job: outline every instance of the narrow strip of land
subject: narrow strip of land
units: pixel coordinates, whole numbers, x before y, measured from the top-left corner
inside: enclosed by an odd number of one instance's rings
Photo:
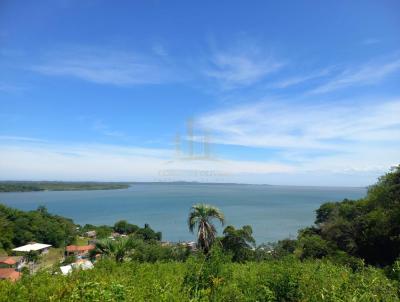
[[[44,191],[67,191],[90,190],[102,190],[125,189],[131,185],[127,183],[113,182],[72,182],[50,181],[2,181],[0,184],[0,192],[21,192]]]

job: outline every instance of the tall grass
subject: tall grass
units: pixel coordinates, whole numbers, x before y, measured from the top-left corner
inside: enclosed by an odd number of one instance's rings
[[[139,301],[316,301],[399,301],[399,284],[395,281],[387,279],[381,270],[369,267],[357,272],[343,266],[339,266],[326,261],[301,261],[289,258],[284,260],[242,264],[234,263],[223,263],[220,270],[208,270],[201,278],[209,278],[210,283],[204,282],[200,290],[194,296],[190,282],[198,282],[189,276],[202,273],[200,266],[202,260],[192,259],[186,262],[150,263],[127,262],[119,264],[109,260],[100,261],[92,271],[77,271],[68,276],[55,275],[45,272],[41,272],[33,276],[27,276],[15,283],[0,280],[0,301]]]

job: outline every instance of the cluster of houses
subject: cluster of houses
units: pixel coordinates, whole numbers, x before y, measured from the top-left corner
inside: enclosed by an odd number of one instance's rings
[[[24,267],[30,268],[29,255],[30,252],[35,252],[41,255],[47,254],[52,245],[32,242],[29,244],[12,249],[12,251],[22,256],[0,256],[0,279],[7,279],[11,281],[16,281],[21,278],[21,272]],[[89,260],[91,251],[95,249],[96,235],[96,231],[89,231],[84,234],[89,239],[87,245],[69,245],[65,247],[64,257],[73,257],[73,260],[71,264],[60,266],[60,270],[63,275],[66,275],[75,269],[82,269],[84,270],[93,268],[93,263]],[[161,242],[162,246],[178,245],[183,246],[192,251],[197,251],[196,242],[181,242],[177,243]],[[109,239],[115,239],[119,237],[124,237],[127,235],[116,233],[112,233]]]
[[[17,280],[21,277],[21,273],[19,272],[22,268],[24,264],[24,258],[21,256],[1,256],[0,259],[0,279],[7,279],[12,281],[16,281]]]
[[[12,251],[22,256],[0,256],[0,279],[6,279],[12,281],[16,281],[20,279],[22,275],[21,271],[25,267],[29,268],[30,264],[28,258],[29,252],[36,252],[40,255],[46,255],[52,245],[33,242],[13,249]],[[90,251],[96,247],[92,244],[83,246],[70,245],[65,248],[65,256],[75,256],[75,262],[66,266],[61,266],[60,269],[62,274],[67,274],[75,268],[85,269],[89,269],[93,268],[93,264],[88,259]]]
[[[90,255],[90,251],[94,250],[95,248],[94,244],[91,244],[82,246],[74,245],[70,245],[65,248],[65,256],[72,256],[75,258],[75,262],[72,263],[64,266],[60,266],[61,274],[66,275],[73,271],[73,269],[81,269],[85,270],[87,269],[91,269],[94,267],[92,262],[88,259]]]
[[[21,270],[28,265],[28,262],[26,256],[29,252],[38,252],[39,254],[43,254],[47,253],[51,245],[32,242],[26,245],[15,248],[11,251],[19,253],[24,254],[24,256],[4,256],[0,257],[0,279],[7,279],[13,281],[17,281],[21,276]]]

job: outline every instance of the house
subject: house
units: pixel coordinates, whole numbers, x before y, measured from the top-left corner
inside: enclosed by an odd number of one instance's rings
[[[112,232],[108,238],[109,239],[114,240],[118,238],[125,238],[129,236],[127,234],[123,234],[116,232]]]
[[[36,251],[42,254],[46,254],[51,246],[51,245],[48,244],[36,243],[33,242],[26,245],[12,249],[12,251],[18,252],[22,252],[27,253],[32,251]]]
[[[85,260],[82,259],[78,260],[74,263],[65,266],[61,266],[60,268],[61,272],[63,275],[67,275],[71,273],[74,269],[79,269],[86,270],[94,268],[94,266],[92,262],[88,260]]]
[[[74,263],[71,265],[75,268],[78,268],[84,270],[93,269],[94,267],[93,263],[89,260],[79,259],[81,260],[78,260]]]
[[[110,236],[109,237],[110,239],[114,238],[118,238],[121,237],[121,234],[117,232],[112,232]]]
[[[84,256],[88,254],[91,250],[95,249],[95,246],[93,245],[78,246],[74,245],[70,245],[65,248],[66,256],[74,255],[77,256]]]
[[[95,230],[91,230],[93,231],[88,231],[84,233],[85,236],[91,238],[96,238],[97,233],[96,232]]]
[[[71,271],[72,272],[73,269],[71,264],[64,266],[60,266],[61,273],[64,275],[68,275]]]
[[[13,268],[17,270],[20,270],[25,264],[24,258],[21,256],[0,256],[0,268]]]
[[[197,246],[196,242],[192,241],[188,242],[181,242],[180,245],[185,247],[189,249],[191,251],[197,251]]]
[[[21,273],[16,271],[14,268],[0,268],[0,280],[3,279],[9,280],[15,282],[13,281],[17,281],[21,277]]]

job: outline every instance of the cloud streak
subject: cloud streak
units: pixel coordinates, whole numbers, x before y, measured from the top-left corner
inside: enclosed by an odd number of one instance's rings
[[[157,149],[94,144],[64,144],[32,142],[9,143],[3,145],[0,141],[0,172],[0,179],[31,180],[87,180],[110,181],[176,181],[181,180],[211,182],[235,182],[306,185],[312,183],[316,185],[364,185],[372,183],[378,175],[387,170],[388,161],[396,155],[398,159],[398,152],[393,148],[386,153],[386,158],[382,157],[379,149],[374,148],[363,154],[342,154],[338,157],[318,158],[300,163],[285,163],[275,159],[254,161],[226,159],[216,160],[172,160],[174,152],[168,149]],[[365,165],[370,160],[374,161],[375,165]],[[377,157],[382,159],[379,164],[375,161]]]
[[[284,100],[264,101],[240,106],[203,115],[197,119],[197,125],[216,134],[220,143],[233,144],[254,147],[274,147],[317,148],[326,149],[333,148],[338,142],[357,142],[388,141],[400,138],[398,135],[400,130],[400,98],[392,100],[387,100],[380,103],[363,102],[326,104],[315,105],[311,103],[305,104],[298,104]]]
[[[151,181],[166,180],[165,176],[171,177],[170,171],[179,171],[172,180],[202,180],[202,175],[208,175],[208,180],[221,181],[220,176],[234,177],[246,173],[256,174],[275,173],[285,173],[293,171],[293,167],[288,165],[274,162],[258,162],[238,160],[206,160],[202,161],[194,160],[173,160],[175,151],[167,149],[157,149],[133,147],[124,147],[113,145],[87,144],[86,145],[25,142],[25,143],[0,145],[0,157],[4,160],[0,161],[1,179],[21,179],[22,174],[25,179],[51,179],[110,180]]]
[[[353,86],[361,86],[373,84],[376,84],[381,81],[386,77],[392,74],[400,71],[400,59],[396,59],[390,61],[378,63],[377,62],[369,63],[363,65],[357,68],[349,68],[340,73],[340,74],[324,84],[323,84],[316,88],[311,91],[312,94],[318,94],[331,92],[335,90]]]
[[[270,85],[269,86],[273,88],[277,88],[281,89],[296,85],[301,84],[305,82],[323,77],[328,76],[331,72],[331,68],[327,68],[322,70],[321,70],[310,73],[303,75],[291,77],[286,79],[275,82]]]
[[[282,68],[285,64],[269,55],[258,47],[252,46],[254,47],[239,47],[226,50],[215,51],[212,55],[209,61],[209,65],[204,74],[212,79],[217,80],[223,89],[233,89],[254,84],[264,79],[267,75],[277,71]]]
[[[127,86],[149,84],[161,84],[177,80],[177,76],[173,72],[171,66],[158,56],[149,56],[127,51],[118,51],[110,49],[82,48],[83,47],[64,50],[49,54],[45,58],[42,63],[32,66],[32,70],[48,76],[66,76],[73,77],[99,84],[107,84],[121,86]]]
[[[278,155],[270,157],[280,162],[293,162],[298,169],[341,171],[349,169],[364,171],[369,169],[373,170],[387,168],[399,162],[400,150],[400,97],[375,103],[364,101],[350,103],[346,102],[330,104],[297,103],[293,101],[278,100],[257,102],[206,114],[197,118],[196,125],[200,128],[213,134],[213,142],[224,145],[233,145],[267,150],[279,150]]]

